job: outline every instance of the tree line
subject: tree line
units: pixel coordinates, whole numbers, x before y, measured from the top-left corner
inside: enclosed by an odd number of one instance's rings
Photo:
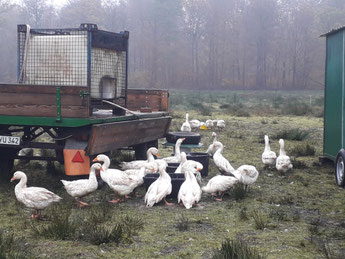
[[[70,0],[60,9],[46,0],[24,0],[19,4],[6,0],[0,0],[0,31],[1,39],[0,58],[0,82],[15,82],[17,71],[17,35],[16,24],[27,23],[33,28],[76,28],[82,23],[96,23],[99,28],[116,32],[126,30],[130,31],[130,43],[129,84],[130,88],[191,89],[199,90],[238,89],[291,90],[322,89],[324,84],[325,39],[318,36],[332,29],[345,25],[345,1],[341,0],[171,0]]]

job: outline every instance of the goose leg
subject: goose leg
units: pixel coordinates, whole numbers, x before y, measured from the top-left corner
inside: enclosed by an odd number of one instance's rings
[[[165,204],[168,206],[174,205],[172,204],[174,203],[170,203],[165,200],[167,199],[164,199]]]
[[[224,192],[221,192],[221,197],[219,198],[214,199],[217,201],[221,201],[219,202],[223,201],[222,198],[223,198]]]
[[[117,199],[116,199],[108,201],[110,203],[116,204],[123,201],[124,200],[119,198]]]
[[[90,205],[86,203],[79,200],[78,202],[78,206],[81,208],[82,207],[88,206]]]

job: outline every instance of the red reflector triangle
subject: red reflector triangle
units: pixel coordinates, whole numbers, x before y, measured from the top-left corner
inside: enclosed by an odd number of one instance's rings
[[[84,161],[79,151],[78,150],[72,160],[72,162],[84,162]]]

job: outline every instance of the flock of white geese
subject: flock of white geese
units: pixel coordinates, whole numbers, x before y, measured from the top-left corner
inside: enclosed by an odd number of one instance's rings
[[[179,190],[177,200],[184,205],[187,210],[197,205],[200,201],[202,196],[202,192],[212,194],[216,200],[221,201],[223,194],[236,184],[241,183],[247,191],[248,186],[254,184],[258,178],[259,174],[258,170],[252,165],[242,165],[235,170],[231,164],[222,154],[224,147],[222,143],[217,140],[217,135],[213,132],[213,141],[206,151],[212,157],[214,162],[220,173],[220,174],[211,178],[205,186],[201,186],[201,177],[200,172],[203,168],[201,163],[191,160],[187,160],[186,154],[180,151],[180,147],[185,138],[180,138],[176,143],[174,156],[168,157],[161,159],[155,159],[158,155],[158,149],[154,147],[147,149],[147,159],[121,163],[121,170],[110,168],[110,161],[109,157],[103,154],[98,155],[92,162],[96,162],[91,166],[90,171],[89,178],[72,181],[61,180],[68,194],[77,200],[79,207],[88,206],[81,198],[97,190],[98,185],[96,172],[100,172],[101,179],[114,191],[116,198],[110,201],[112,203],[117,203],[129,197],[128,195],[134,192],[135,189],[144,183],[144,178],[146,174],[156,172],[159,174],[158,178],[150,185],[145,195],[144,200],[147,207],[151,207],[155,204],[164,201],[166,205],[172,205],[166,201],[165,197],[172,192],[172,187],[171,178],[166,171],[169,162],[180,163],[175,172],[184,174],[185,180]],[[10,181],[21,180],[15,187],[15,195],[18,201],[22,203],[29,208],[34,209],[33,218],[40,218],[40,211],[54,202],[59,202],[62,198],[48,190],[40,187],[27,187],[27,177],[24,172],[16,171]],[[268,135],[264,135],[265,147],[262,156],[262,161],[266,166],[273,167],[275,166],[278,171],[285,172],[291,169],[292,165],[290,159],[286,154],[284,147],[284,140],[279,139],[280,149],[280,153],[278,157],[270,148]]]

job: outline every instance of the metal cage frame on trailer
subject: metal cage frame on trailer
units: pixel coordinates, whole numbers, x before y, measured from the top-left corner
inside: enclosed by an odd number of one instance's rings
[[[108,100],[126,107],[127,103],[128,75],[128,49],[129,31],[124,31],[117,33],[99,30],[96,24],[81,24],[79,28],[53,29],[33,29],[28,25],[21,24],[17,26],[18,34],[18,70],[17,75],[19,83],[24,84],[49,85],[67,85],[83,86],[87,89],[81,94],[90,97],[90,106],[93,108],[100,108],[109,107],[109,104],[105,104],[102,100]],[[115,84],[114,93],[103,95],[103,85]],[[97,68],[98,65],[106,66],[102,56],[105,52],[108,56],[110,60],[108,67]],[[119,62],[118,67],[119,71],[104,72],[101,70],[113,70],[114,64],[110,62]],[[101,78],[94,79],[96,72],[101,73],[107,73]],[[115,53],[113,57],[117,57],[118,61],[112,61],[111,53]],[[28,78],[28,74],[33,76]]]

